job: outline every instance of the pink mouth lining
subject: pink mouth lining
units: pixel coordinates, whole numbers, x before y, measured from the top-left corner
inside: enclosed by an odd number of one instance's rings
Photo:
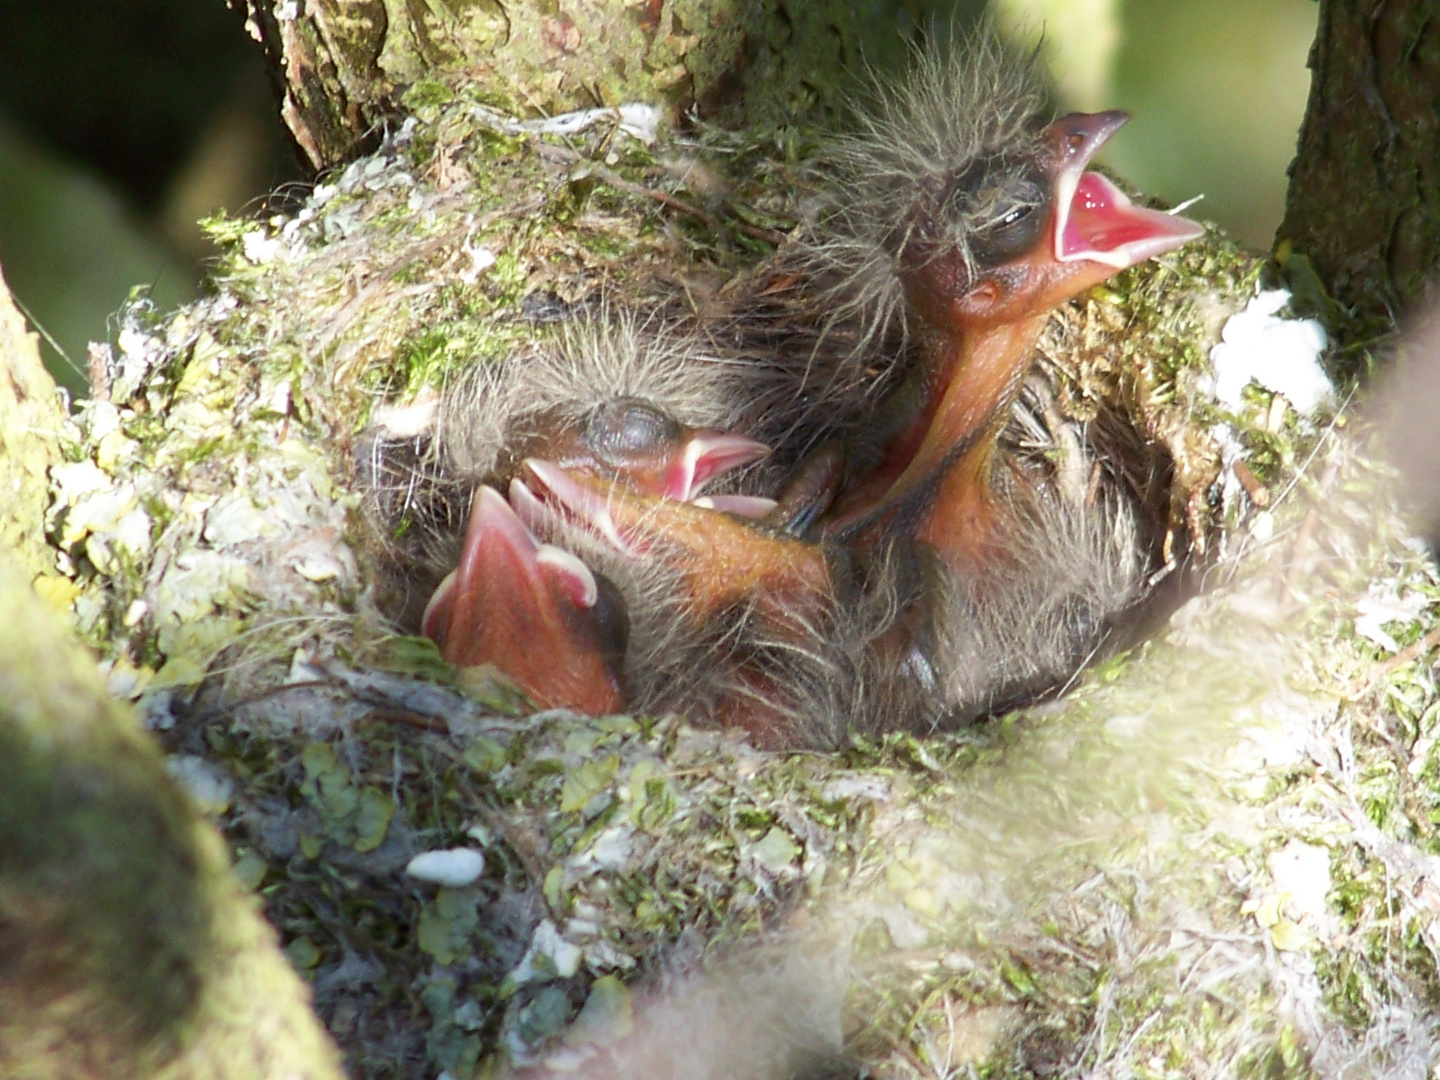
[[[1095,114],[1076,114],[1057,120],[1051,129],[1063,161],[1055,177],[1056,210],[1053,255],[1057,262],[1092,261],[1120,270],[1179,247],[1204,234],[1204,226],[1179,216],[1136,206],[1116,185],[1099,173],[1084,171],[1094,155],[1125,122],[1129,116],[1119,111]]]
[[[691,501],[709,480],[740,466],[759,460],[770,453],[770,447],[745,436],[718,432],[702,432],[689,440],[667,479],[665,496],[683,501]]]
[[[1177,248],[1203,235],[1205,227],[1186,218],[1137,206],[1115,185],[1098,172],[1085,172],[1079,177],[1072,200],[1057,216],[1056,259],[1061,262],[1087,260],[1122,269]]]

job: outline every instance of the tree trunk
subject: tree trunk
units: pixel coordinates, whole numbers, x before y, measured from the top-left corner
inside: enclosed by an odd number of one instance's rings
[[[314,0],[303,5],[246,0],[248,25],[266,49],[283,95],[282,115],[314,168],[323,169],[347,158],[405,109],[405,93],[429,81],[472,91],[479,99],[511,115],[544,115],[637,102],[668,105],[675,118],[693,110],[738,126],[781,117],[815,121],[834,111],[854,88],[853,74],[860,62],[892,66],[903,52],[901,29],[910,14],[922,21],[935,4],[883,0],[862,7],[839,0],[817,0],[799,4],[768,0],[579,0],[560,5],[524,0],[516,3],[428,4],[386,0]]]
[[[101,1077],[170,1080],[339,1080],[336,1051],[307,1008],[308,992],[279,950],[252,897],[232,878],[223,840],[165,774],[160,752],[129,710],[114,703],[102,686],[92,657],[74,644],[28,584],[38,568],[52,570],[55,552],[43,543],[44,463],[54,459],[60,417],[54,385],[40,366],[33,336],[19,332],[8,293],[0,285],[0,367],[11,375],[0,383],[4,477],[13,496],[6,508],[6,542],[0,546],[0,607],[6,618],[0,637],[0,1075],[21,1080]]]
[[[1440,17],[1432,0],[1322,0],[1317,37],[1311,54],[1312,86],[1278,239],[1309,260],[1330,294],[1358,318],[1364,335],[1392,326],[1399,313],[1421,297],[1440,259]]]
[[[0,512],[0,544],[14,553],[12,557],[29,578],[54,570],[54,556],[45,543],[44,515],[50,500],[48,470],[61,461],[59,437],[66,420],[54,380],[48,375],[39,356],[37,335],[28,330],[0,276],[0,371],[7,377],[0,381],[0,490],[7,494]]]

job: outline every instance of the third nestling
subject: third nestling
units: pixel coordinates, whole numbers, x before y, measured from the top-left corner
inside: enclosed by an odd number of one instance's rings
[[[438,592],[426,624],[452,662],[495,662],[538,702],[596,710],[676,711],[746,728],[764,745],[838,745],[853,731],[933,730],[1051,691],[1108,642],[1115,620],[1140,602],[1150,562],[1125,485],[1101,463],[1091,486],[1076,497],[1042,458],[1003,449],[1041,329],[1054,307],[1127,267],[1180,246],[1204,231],[1189,220],[1136,206],[1113,184],[1085,167],[1124,114],[1070,115],[1046,126],[1034,68],[983,36],[954,53],[919,56],[908,82],[880,92],[855,134],[835,141],[817,166],[827,185],[826,208],[730,297],[726,316],[703,326],[611,316],[569,331],[533,375],[513,366],[478,375],[464,398],[452,395],[438,445],[447,471],[493,485],[478,496],[458,574]],[[734,470],[730,491],[706,502],[698,486]],[[743,469],[762,455],[761,435],[785,467]],[[615,440],[638,452],[606,458]]]

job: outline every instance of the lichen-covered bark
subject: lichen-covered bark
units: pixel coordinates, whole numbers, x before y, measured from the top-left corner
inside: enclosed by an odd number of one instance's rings
[[[1370,327],[1382,326],[1420,295],[1440,258],[1440,16],[1431,0],[1322,0],[1319,30],[1311,58],[1312,88],[1279,236],[1310,261],[1331,294]]]
[[[4,282],[0,277],[0,493],[0,543],[13,550],[14,558],[31,577],[53,565],[53,555],[44,544],[44,513],[50,498],[47,470],[61,460],[58,436],[64,416],[57,388],[40,360],[37,335],[29,331],[12,301]]]
[[[303,5],[265,0],[247,0],[248,26],[267,51],[283,92],[283,116],[313,166],[323,168],[340,162],[397,113],[402,93],[422,82],[438,82],[516,115],[546,115],[636,101],[670,106],[677,117],[690,110],[740,123],[777,116],[814,118],[834,109],[854,84],[846,74],[863,62],[886,65],[902,52],[902,20],[933,5],[903,5],[892,0],[860,6],[836,0],[788,4],[778,0],[584,0],[431,4],[392,0],[315,0]]]

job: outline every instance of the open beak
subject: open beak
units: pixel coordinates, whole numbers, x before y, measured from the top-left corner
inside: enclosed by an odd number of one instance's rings
[[[648,548],[637,521],[627,520],[623,535],[612,509],[619,500],[629,506],[634,501],[622,499],[628,485],[622,481],[602,487],[556,463],[531,457],[522,464],[523,475],[511,483],[510,502],[524,523],[541,530],[553,522],[554,513],[561,510],[565,517],[588,526],[618,551],[634,555]],[[698,494],[708,482],[736,468],[758,461],[770,453],[770,447],[746,436],[716,431],[700,431],[685,442],[664,474],[658,492],[643,482],[633,494],[655,496],[693,505],[698,509],[720,511],[751,519],[762,518],[774,509],[775,501],[744,495],[703,496]]]
[[[558,514],[565,519],[584,525],[596,533],[615,550],[627,554],[638,554],[635,538],[623,536],[611,512],[612,501],[620,501],[621,492],[593,486],[593,481],[585,483],[553,462],[528,457],[522,464],[522,475],[512,480],[510,490],[511,503],[524,522],[537,529],[543,529],[554,523]]]
[[[587,528],[618,551],[634,559],[653,557],[671,566],[681,577],[679,590],[691,615],[697,619],[742,601],[753,601],[781,612],[790,604],[809,605],[821,602],[829,583],[829,570],[823,549],[754,525],[744,519],[775,508],[771,500],[758,500],[744,516],[707,509],[704,497],[689,502],[648,495],[583,475],[572,475],[553,463],[531,458],[524,461],[521,476],[512,481],[511,500],[522,519],[534,519],[540,528],[552,526],[557,518]],[[729,504],[715,495],[716,509]]]
[[[475,494],[459,566],[436,588],[422,619],[422,633],[436,641],[446,662],[463,668],[491,664],[514,682],[541,707],[567,707],[592,714],[616,711],[622,706],[619,679],[609,659],[612,654],[592,613],[598,599],[598,584],[592,573],[575,555],[537,542],[504,498],[491,487],[480,487]]]
[[[1125,112],[1113,111],[1095,114],[1073,114],[1059,119],[1048,129],[1060,162],[1055,180],[1056,208],[1052,250],[1056,261],[1064,263],[1086,260],[1121,270],[1177,248],[1203,235],[1205,227],[1188,219],[1135,205],[1118,187],[1101,174],[1085,170],[1097,151],[1130,118]]]
[[[769,455],[771,449],[764,444],[745,436],[715,431],[701,431],[687,441],[666,475],[663,496],[683,501],[694,501],[699,492],[708,481],[734,469],[755,462]]]
[[[849,495],[825,524],[826,535],[847,535],[865,527],[947,469],[958,477],[959,461],[969,461],[972,481],[980,484],[1007,396],[1033,358],[1033,345],[1048,311],[1129,267],[1203,236],[1205,227],[1188,219],[1137,206],[1107,178],[1085,169],[1101,146],[1129,119],[1123,111],[1064,116],[1046,130],[1052,153],[1046,167],[1054,186],[1053,226],[1041,235],[1031,249],[952,300],[949,310],[937,305],[948,323],[950,348],[932,385],[931,410],[918,416],[913,454],[889,483]],[[977,523],[989,514],[984,500],[972,492],[960,498],[951,493],[944,525],[967,535],[982,535],[985,529]]]

